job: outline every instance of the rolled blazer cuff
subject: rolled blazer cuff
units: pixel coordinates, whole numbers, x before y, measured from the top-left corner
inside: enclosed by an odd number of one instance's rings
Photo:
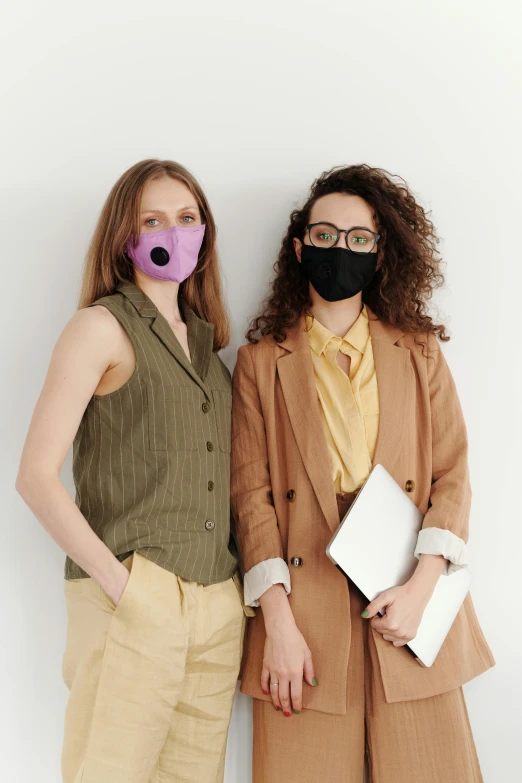
[[[259,597],[274,584],[283,584],[287,594],[289,594],[291,590],[289,569],[287,563],[281,558],[271,558],[254,565],[244,576],[244,600],[246,605],[254,607],[259,607]]]
[[[468,566],[467,548],[465,542],[449,530],[433,527],[428,527],[419,532],[418,539],[414,554],[419,559],[421,554],[437,555],[441,555],[445,558],[447,562],[443,573],[449,575]]]

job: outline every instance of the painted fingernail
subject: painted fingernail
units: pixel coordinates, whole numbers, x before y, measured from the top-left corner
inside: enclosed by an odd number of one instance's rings
[[[295,709],[293,710],[294,714],[298,715],[300,714],[300,710],[297,710]]]
[[[369,616],[369,612],[368,609],[366,609],[361,613],[361,617],[366,618]]]
[[[263,693],[264,695],[268,695],[268,691],[264,689],[263,688]]]
[[[286,712],[285,710],[284,715],[286,717],[291,717],[291,713],[290,712]]]
[[[318,682],[315,676],[312,680],[312,684],[314,687],[318,685]]]

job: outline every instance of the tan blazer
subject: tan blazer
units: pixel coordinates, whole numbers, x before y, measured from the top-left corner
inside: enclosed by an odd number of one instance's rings
[[[281,557],[291,566],[292,588],[289,598],[295,619],[311,650],[319,687],[304,686],[304,707],[334,714],[346,714],[346,680],[350,641],[350,612],[346,578],[328,559],[324,550],[340,522],[308,341],[303,319],[279,345],[270,338],[240,348],[234,375],[232,437],[232,504],[241,556],[246,571],[264,559]],[[471,493],[468,480],[466,428],[452,377],[435,336],[415,337],[387,325],[369,313],[380,401],[380,426],[374,462],[382,464],[409,494],[424,515],[424,526],[446,528],[467,542]],[[422,668],[405,648],[395,648],[373,630],[387,702],[421,699],[455,689],[494,665],[493,657],[480,629],[471,600],[468,596],[432,668]],[[260,682],[265,636],[262,613],[260,608],[248,624],[242,670],[242,692],[263,700]],[[302,567],[292,567],[289,563],[293,557],[302,558]],[[369,542],[368,557],[373,556]]]

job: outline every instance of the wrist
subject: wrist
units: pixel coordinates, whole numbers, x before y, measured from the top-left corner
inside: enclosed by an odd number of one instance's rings
[[[259,601],[263,614],[266,633],[270,634],[282,620],[286,625],[290,622],[295,622],[293,616],[284,586],[280,584],[276,584],[271,586],[267,591],[260,596]]]
[[[419,561],[414,573],[408,582],[408,588],[420,596],[427,602],[431,597],[444,568],[446,561],[444,557],[436,555],[429,555],[421,554]]]
[[[129,575],[128,569],[115,557],[113,557],[112,561],[100,576],[98,582],[106,594],[112,597],[120,595]]]

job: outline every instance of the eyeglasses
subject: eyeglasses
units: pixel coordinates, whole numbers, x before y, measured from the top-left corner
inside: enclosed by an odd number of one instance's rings
[[[342,233],[346,233],[346,244],[348,248],[354,252],[362,254],[371,253],[380,237],[380,235],[364,227],[354,227],[350,229],[340,229],[330,223],[323,222],[321,223],[307,224],[306,228],[311,244],[316,247],[325,248],[331,248],[336,246]]]

